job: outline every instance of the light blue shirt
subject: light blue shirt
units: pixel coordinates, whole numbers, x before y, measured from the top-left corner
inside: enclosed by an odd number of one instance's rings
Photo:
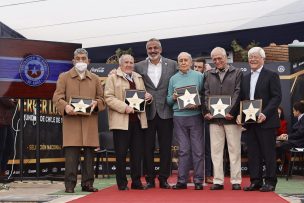
[[[250,100],[254,100],[254,97],[256,85],[261,71],[263,67],[262,65],[262,67],[258,69],[255,71],[251,71],[250,87]]]

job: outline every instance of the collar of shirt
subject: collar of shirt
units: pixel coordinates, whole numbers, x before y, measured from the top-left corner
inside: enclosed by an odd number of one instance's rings
[[[252,71],[251,69],[251,74],[254,73],[260,73],[263,67],[262,65],[260,68],[255,71]]]
[[[162,56],[160,59],[158,63],[156,64],[152,63],[150,59],[149,58],[148,56],[147,58],[149,65],[153,65],[157,66],[158,64],[162,64]]]
[[[133,82],[133,73],[130,75],[123,72],[124,77],[128,80],[132,82]]]
[[[304,113],[298,116],[298,121],[300,121],[300,120],[304,114]]]
[[[227,71],[229,68],[229,66],[225,67],[225,68],[220,70],[217,68],[215,68],[215,72],[218,73],[222,73],[227,72]]]
[[[178,72],[182,75],[185,75],[189,73],[191,70],[190,68],[189,70],[186,71],[188,72],[183,73],[185,72],[180,71]]]

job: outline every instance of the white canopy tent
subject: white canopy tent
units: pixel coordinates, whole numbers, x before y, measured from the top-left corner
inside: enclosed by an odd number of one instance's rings
[[[1,21],[24,36],[29,39],[66,42],[82,43],[84,47],[93,47],[144,41],[153,37],[164,39],[230,31],[284,24],[304,21],[304,1],[298,0],[220,0],[216,1],[212,0],[190,0],[186,1],[182,0],[169,1],[157,0],[152,1],[142,0],[125,0],[108,1],[88,0],[84,1],[64,0],[38,0],[34,1],[18,0],[1,0],[0,5]]]

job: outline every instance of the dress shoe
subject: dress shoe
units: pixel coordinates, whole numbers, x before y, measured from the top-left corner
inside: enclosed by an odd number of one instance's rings
[[[123,190],[128,190],[130,189],[126,186],[122,186],[118,187],[118,190],[125,191]]]
[[[241,190],[242,189],[240,185],[241,184],[232,184],[232,190]]]
[[[275,190],[275,186],[269,185],[270,184],[265,184],[259,189],[261,193],[262,192],[270,192]]]
[[[82,191],[87,192],[97,192],[98,190],[99,189],[92,187],[94,186],[82,186]]]
[[[66,188],[65,193],[74,193],[74,189],[72,188]]]
[[[146,190],[147,188],[147,187],[141,184],[139,185],[132,185],[131,183],[131,189],[138,190]]]
[[[248,186],[243,188],[244,191],[258,191],[261,187],[261,185],[260,184],[256,184],[252,183]]]
[[[224,186],[219,184],[213,184],[210,188],[210,190],[223,190],[224,188]]]
[[[155,182],[147,182],[146,187],[147,189],[154,188],[155,188]]]
[[[203,186],[202,183],[195,183],[194,185],[194,189],[197,190],[203,190]]]
[[[205,182],[205,183],[212,184],[213,184],[213,180],[212,177],[206,177]]]
[[[163,189],[171,189],[171,187],[168,183],[167,181],[160,181],[160,183],[159,187]]]
[[[187,189],[187,184],[185,183],[176,182],[178,183],[171,188],[173,189],[177,189],[175,190],[182,189]]]

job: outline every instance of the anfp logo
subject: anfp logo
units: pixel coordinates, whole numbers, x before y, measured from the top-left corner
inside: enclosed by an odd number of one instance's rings
[[[44,83],[47,79],[49,75],[49,67],[47,62],[45,59],[38,55],[30,55],[21,61],[19,69],[20,77],[27,85],[32,86],[38,86]]]

